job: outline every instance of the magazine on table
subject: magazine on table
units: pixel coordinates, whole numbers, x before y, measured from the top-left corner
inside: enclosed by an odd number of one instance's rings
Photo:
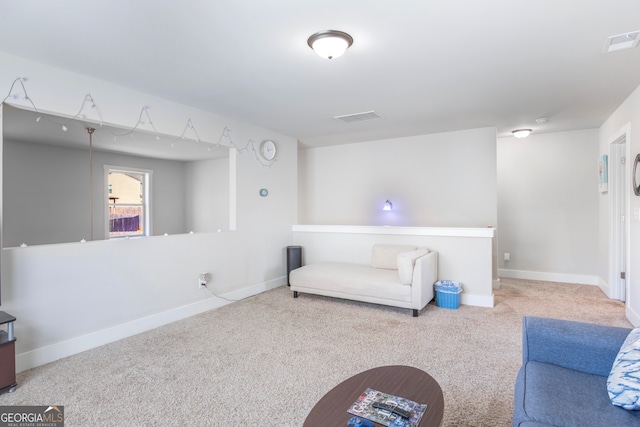
[[[421,404],[408,399],[367,388],[358,399],[349,407],[348,412],[357,416],[388,427],[417,427],[423,415],[427,408],[427,404]],[[398,414],[409,415],[406,417]]]

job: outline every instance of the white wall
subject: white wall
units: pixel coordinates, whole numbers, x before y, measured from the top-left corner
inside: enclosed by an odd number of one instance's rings
[[[224,158],[190,162],[186,166],[186,185],[185,204],[187,208],[186,229],[210,232],[229,229],[229,160]]]
[[[599,130],[599,146],[600,154],[608,154],[611,138],[626,126],[630,124],[630,149],[631,157],[627,163],[628,168],[633,167],[633,160],[640,151],[640,88],[639,86],[605,122]],[[626,308],[627,316],[634,325],[640,325],[640,264],[636,261],[640,255],[640,222],[638,212],[640,208],[640,197],[635,196],[631,185],[629,185],[631,218],[630,223],[630,256],[631,262],[627,270],[627,295]],[[602,248],[609,248],[609,199],[607,195],[600,198],[600,229],[598,245]],[[608,261],[608,252],[601,254],[598,265],[599,275],[606,280],[609,276],[610,268]]]
[[[525,277],[549,280],[597,284],[598,201],[602,198],[598,191],[598,130],[594,129],[571,132],[540,134],[533,134],[525,139],[510,138],[498,138],[498,260],[501,277]],[[510,253],[511,261],[504,262],[504,252]],[[543,273],[548,275],[534,275],[530,272]]]
[[[245,296],[286,282],[284,249],[291,241],[291,224],[296,222],[297,166],[297,141],[290,137],[84,76],[49,67],[6,54],[0,54],[0,82],[7,92],[15,77],[26,76],[28,93],[40,110],[74,116],[88,91],[93,96],[105,122],[128,126],[135,124],[142,107],[147,105],[158,132],[180,136],[188,119],[192,120],[202,140],[216,142],[225,126],[229,127],[236,143],[243,145],[250,139],[257,141],[272,139],[278,146],[278,161],[270,168],[261,166],[251,153],[238,154],[235,203],[237,232],[152,237],[142,239],[49,245],[2,250],[2,309],[17,317],[15,328],[17,339],[18,371],[223,304],[208,292],[197,288],[199,272],[211,272],[211,287],[218,294]],[[262,198],[257,193],[262,187],[270,189],[270,197]]]
[[[303,149],[299,153],[299,220],[301,224],[380,225],[465,227],[495,226],[497,221],[496,158],[496,136],[494,127],[471,130],[383,140],[337,146]],[[393,211],[384,213],[381,209],[387,198],[393,203]]]
[[[86,151],[67,148],[22,143],[4,140],[3,145],[3,171],[4,181],[2,196],[5,200],[3,212],[3,223],[8,225],[3,231],[3,246],[19,246],[22,242],[30,245],[46,243],[79,241],[83,238],[88,240],[90,235],[88,161]],[[54,172],[58,175],[59,179],[51,179]],[[77,165],[87,165],[81,170]]]

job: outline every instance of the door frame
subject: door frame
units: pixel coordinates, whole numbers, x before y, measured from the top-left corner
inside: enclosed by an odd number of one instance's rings
[[[609,163],[608,167],[609,173],[609,208],[610,212],[609,219],[609,266],[610,286],[609,298],[625,301],[629,291],[628,287],[631,280],[629,269],[630,263],[630,181],[630,123],[615,132],[609,140]],[[625,271],[625,278],[621,279],[620,272]],[[624,143],[624,148],[619,147]],[[622,157],[625,161],[621,162]]]

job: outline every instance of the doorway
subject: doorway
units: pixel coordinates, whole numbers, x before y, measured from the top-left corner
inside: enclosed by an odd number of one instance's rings
[[[610,277],[610,298],[626,301],[627,283],[630,283],[627,268],[629,264],[629,243],[628,238],[630,231],[629,225],[630,221],[629,212],[629,181],[630,177],[629,168],[629,139],[630,125],[627,125],[616,133],[610,141],[609,160],[609,184],[608,188],[610,212],[610,261],[609,265]]]

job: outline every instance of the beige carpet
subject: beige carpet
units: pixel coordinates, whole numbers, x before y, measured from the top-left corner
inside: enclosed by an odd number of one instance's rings
[[[13,394],[0,395],[0,405],[65,405],[66,426],[300,426],[317,400],[338,383],[359,372],[381,365],[400,364],[415,366],[431,374],[442,386],[445,402],[444,426],[510,426],[513,409],[513,387],[521,356],[521,319],[525,314],[587,321],[616,326],[631,326],[624,316],[624,303],[609,300],[597,287],[503,279],[501,289],[495,292],[494,309],[464,306],[456,310],[439,308],[432,302],[416,319],[406,310],[305,295],[293,300],[287,287],[279,288],[240,302],[18,374],[18,389]]]

